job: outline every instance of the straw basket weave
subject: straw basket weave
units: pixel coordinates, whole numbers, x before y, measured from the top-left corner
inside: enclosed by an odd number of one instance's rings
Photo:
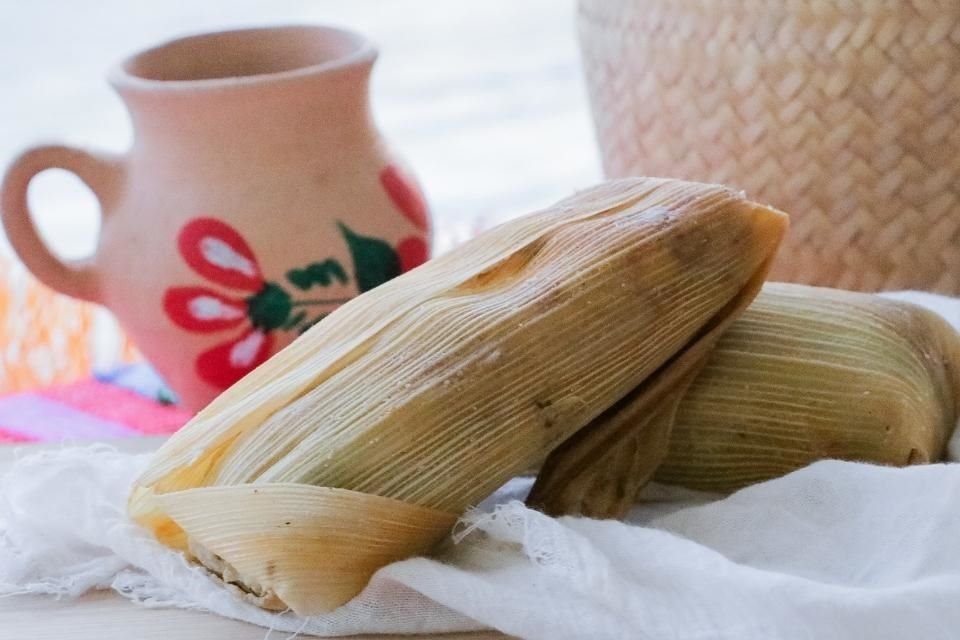
[[[580,0],[579,31],[588,86],[606,172],[610,175],[660,175],[727,183],[791,213],[792,227],[774,270],[773,278],[864,290],[920,288],[960,295],[960,0]]]

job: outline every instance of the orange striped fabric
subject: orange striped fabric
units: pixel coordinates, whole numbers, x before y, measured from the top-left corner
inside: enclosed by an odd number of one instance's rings
[[[89,376],[93,368],[102,368],[138,358],[135,349],[118,327],[112,315],[103,308],[58,294],[35,280],[18,261],[0,251],[0,393],[29,389],[75,380]]]

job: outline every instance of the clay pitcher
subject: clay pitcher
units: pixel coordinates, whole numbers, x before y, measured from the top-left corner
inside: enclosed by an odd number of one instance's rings
[[[377,50],[356,33],[320,26],[297,26],[233,31],[182,38],[129,57],[112,72],[109,80],[130,110],[135,138],[129,154],[119,157],[61,146],[42,146],[25,151],[9,168],[2,187],[2,220],[11,243],[27,267],[43,282],[62,293],[108,306],[138,346],[191,410],[199,408],[348,299],[424,262],[428,258],[429,220],[420,190],[379,134],[370,115],[368,83]],[[103,213],[96,253],[83,261],[65,262],[53,255],[35,230],[27,204],[27,186],[36,173],[56,167],[75,173],[97,196]]]

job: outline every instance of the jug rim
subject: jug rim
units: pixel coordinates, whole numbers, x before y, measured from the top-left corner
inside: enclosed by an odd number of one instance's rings
[[[108,77],[110,84],[121,93],[128,89],[155,92],[168,92],[225,89],[259,86],[273,82],[294,80],[373,63],[377,56],[377,48],[368,38],[353,30],[332,25],[300,23],[238,28],[199,32],[175,37],[136,52],[124,58],[110,70]],[[196,47],[209,46],[218,41],[271,35],[302,36],[306,35],[323,36],[327,41],[338,40],[334,45],[342,48],[337,54],[313,63],[299,64],[278,70],[228,75],[202,75],[198,77],[152,77],[143,70],[153,64],[155,69],[160,67],[164,56],[176,56],[176,51]]]

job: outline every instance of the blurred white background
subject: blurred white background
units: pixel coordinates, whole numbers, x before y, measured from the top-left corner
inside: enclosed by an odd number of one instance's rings
[[[476,230],[547,204],[599,179],[600,171],[580,73],[575,37],[573,0],[314,0],[246,0],[160,1],[98,0],[94,2],[0,0],[0,165],[6,165],[22,147],[49,140],[122,152],[132,136],[124,106],[104,81],[110,66],[136,50],[182,34],[239,26],[309,22],[331,23],[364,32],[380,45],[381,56],[373,78],[373,106],[384,134],[409,161],[425,188],[437,225],[436,250],[444,251]],[[91,252],[99,225],[95,200],[73,177],[54,170],[38,177],[31,186],[31,200],[37,221],[52,247],[69,258]]]

